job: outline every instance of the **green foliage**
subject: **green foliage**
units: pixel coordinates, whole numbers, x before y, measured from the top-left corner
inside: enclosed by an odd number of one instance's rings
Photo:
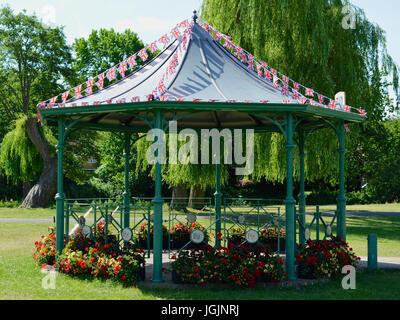
[[[94,176],[90,179],[90,184],[96,188],[100,192],[110,197],[117,197],[121,196],[124,190],[124,157],[123,136],[111,133],[99,133],[99,137],[97,141],[97,145],[100,162],[100,165],[96,171]],[[148,196],[153,194],[153,184],[151,180],[147,175],[146,169],[138,172],[136,176],[131,173],[129,179],[129,188],[132,196]],[[130,173],[136,167],[137,155],[136,148],[132,147],[129,159]]]
[[[6,135],[1,143],[0,152],[0,168],[8,179],[14,184],[35,179],[37,174],[40,172],[42,165],[41,159],[39,153],[27,135],[26,126],[26,116],[15,121],[15,128]]]
[[[123,33],[115,32],[113,28],[109,30],[103,29],[98,30],[93,30],[87,39],[81,38],[76,39],[73,45],[73,47],[76,57],[73,63],[73,68],[78,75],[77,83],[80,83],[117,64],[143,48],[144,46],[143,42],[139,39],[137,34],[127,29]],[[144,63],[138,61],[138,66]],[[153,54],[149,54],[150,58],[154,56]],[[105,79],[107,85],[109,79]],[[130,70],[125,73],[129,74]]]
[[[400,161],[399,157],[400,151],[400,118],[387,121],[379,128],[379,132],[375,132],[370,137],[368,147],[363,149],[359,155],[361,158],[365,158],[363,176],[367,185],[365,192],[375,202],[381,203],[399,201],[400,199],[400,182],[399,178],[400,174]]]
[[[36,113],[36,104],[45,97],[49,98],[62,90],[62,79],[67,80],[72,76],[69,66],[71,59],[71,51],[66,42],[62,28],[54,28],[44,27],[40,20],[34,15],[28,15],[24,12],[16,14],[8,7],[4,7],[0,11],[0,59],[4,81],[0,81],[0,106],[5,109],[6,113],[12,115],[16,113]]]
[[[76,75],[75,84],[80,83],[119,63],[144,47],[143,43],[134,32],[126,29],[123,33],[119,33],[112,30],[101,29],[99,30],[93,30],[87,39],[82,38],[76,39],[73,45],[75,58],[72,65]],[[90,177],[90,185],[94,187],[98,193],[112,197],[119,196],[123,193],[124,185],[124,162],[123,155],[124,151],[123,142],[123,138],[115,134],[109,133],[97,133],[96,140],[92,145],[96,147],[97,156],[100,161],[100,166],[96,171],[94,176]],[[147,178],[147,174],[145,170],[136,176],[130,175],[130,188],[132,196],[146,196],[148,191],[147,185],[152,188],[151,180]],[[132,153],[130,159],[130,168],[136,168],[136,155],[135,148],[132,148]],[[150,60],[155,55],[148,52]],[[143,65],[143,62],[137,61],[139,66]],[[109,84],[108,79],[105,79],[105,85]],[[130,70],[126,72],[127,76],[132,71]],[[96,91],[97,87],[92,88]]]
[[[170,164],[168,156],[169,144],[169,136],[165,135],[167,155],[166,165],[162,165],[162,172],[163,180],[170,186],[184,185],[189,186],[196,185],[204,188],[215,185],[215,165],[211,164],[187,164],[183,165],[179,163],[177,164]],[[150,166],[147,160],[146,155],[149,148],[153,142],[151,141],[147,141],[146,138],[142,138],[136,143],[137,153],[136,175],[137,175],[144,170],[149,170]],[[221,185],[227,184],[228,179],[228,165],[221,164]],[[177,146],[178,151],[187,141],[178,141]],[[150,174],[154,177],[154,166],[152,166]],[[221,144],[221,150],[223,150],[223,144]]]
[[[12,199],[8,200],[5,200],[7,201],[1,200],[0,201],[0,207],[5,208],[18,208],[20,206],[20,202],[18,201],[16,201]]]
[[[267,1],[255,0],[229,0],[225,1],[211,0],[203,0],[202,15],[205,20],[222,32],[231,36],[234,42],[264,61],[274,68],[303,84],[331,97],[338,91],[345,91],[347,95],[347,103],[358,108],[363,107],[368,111],[369,119],[366,128],[383,119],[389,111],[393,111],[393,105],[388,96],[388,86],[391,84],[398,95],[398,68],[387,52],[384,31],[378,26],[368,21],[363,11],[356,7],[357,21],[355,30],[347,30],[342,27],[342,9],[349,1],[335,0],[314,1],[278,0]],[[320,178],[335,184],[337,173],[337,138],[331,129],[326,129],[307,136],[306,149],[306,179],[314,181]],[[256,147],[254,180],[260,180],[263,176],[268,180],[283,182],[286,174],[285,170],[284,141],[282,136],[277,134],[261,134],[256,139]],[[346,139],[350,158],[358,149],[367,147],[368,141],[361,136],[366,132],[353,125],[351,136]],[[298,175],[298,155],[295,159],[295,175]]]

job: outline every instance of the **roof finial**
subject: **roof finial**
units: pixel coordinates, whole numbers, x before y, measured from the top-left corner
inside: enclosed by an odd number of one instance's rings
[[[193,20],[195,24],[198,22],[196,21],[198,17],[197,15],[197,11],[195,9],[193,12],[194,16],[193,14]]]

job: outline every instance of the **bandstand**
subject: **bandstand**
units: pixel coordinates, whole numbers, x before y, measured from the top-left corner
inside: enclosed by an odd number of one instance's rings
[[[345,154],[344,134],[346,124],[364,122],[366,112],[336,102],[298,84],[270,67],[241,48],[234,45],[229,37],[219,32],[195,15],[192,19],[180,23],[171,31],[139,52],[85,83],[39,105],[38,114],[44,124],[58,127],[58,153],[56,237],[57,250],[63,250],[64,236],[68,236],[70,217],[77,218],[72,209],[74,201],[65,197],[63,186],[63,159],[66,146],[66,138],[71,130],[87,129],[114,132],[124,136],[125,190],[119,201],[120,219],[105,219],[121,233],[130,229],[133,233],[138,224],[130,219],[138,202],[131,197],[128,186],[130,149],[136,140],[150,129],[167,130],[169,121],[176,121],[178,129],[252,129],[256,132],[275,132],[284,135],[286,152],[286,191],[284,220],[286,235],[284,252],[286,256],[285,265],[289,280],[295,280],[296,229],[299,243],[304,243],[306,239],[306,198],[304,184],[305,156],[305,142],[308,134],[324,128],[331,128],[337,134],[339,145],[339,186],[335,216],[338,236],[346,239]],[[155,162],[155,193],[148,211],[154,226],[153,251],[153,282],[162,282],[162,245],[164,199],[161,190],[161,163]],[[230,205],[223,199],[220,189],[220,165],[216,163],[216,182],[214,200],[210,205],[212,209],[212,227],[215,232],[215,246],[221,245],[221,240],[217,235],[225,229],[223,217]],[[293,157],[297,141],[300,160],[300,191],[297,210],[293,190]],[[137,69],[136,59],[147,60],[149,51],[157,55],[142,67]],[[99,211],[99,215],[109,217],[112,208],[108,208],[105,212]],[[110,86],[104,86],[106,77],[110,82]],[[262,210],[262,205],[258,205],[257,210]],[[130,67],[134,71],[127,74]]]

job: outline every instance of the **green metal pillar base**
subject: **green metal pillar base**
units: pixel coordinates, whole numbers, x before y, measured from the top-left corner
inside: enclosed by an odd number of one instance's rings
[[[375,234],[369,234],[368,237],[368,271],[371,271],[379,269],[378,268],[378,262],[377,243],[377,235]]]
[[[295,231],[294,227],[295,213],[295,206],[296,202],[294,198],[291,199],[285,199],[284,201],[286,209],[286,239],[285,244],[286,258],[285,262],[286,272],[288,276],[288,280],[291,281],[298,279],[295,274]]]
[[[216,192],[214,193],[215,201],[215,217],[216,221],[215,226],[215,247],[217,248],[221,246],[221,242],[220,238],[221,234],[221,204],[222,194],[220,190],[220,164],[216,164]]]
[[[124,189],[123,196],[124,208],[124,212],[123,227],[125,228],[129,228],[130,223],[129,218],[130,220],[130,202],[129,181],[129,168],[130,146],[130,134],[125,134],[124,145],[124,155],[123,153],[124,159]]]
[[[64,150],[65,130],[65,124],[63,118],[58,118],[58,143],[56,147],[57,156],[58,160],[57,175],[57,193],[55,197],[56,203],[56,251],[61,252],[64,247],[64,207],[65,195],[63,191],[63,154]],[[67,225],[70,221],[66,221]]]
[[[295,206],[296,202],[293,196],[293,154],[295,146],[293,143],[293,117],[290,113],[286,115],[286,160],[287,172],[286,179],[287,177],[286,186],[287,187],[286,194],[286,198],[284,202],[286,207],[286,239],[285,243],[286,251],[286,271],[289,281],[296,280],[295,271],[295,249],[296,251],[295,242]]]
[[[343,238],[344,241],[346,241],[346,206],[345,185],[345,154],[347,150],[345,148],[345,141],[344,132],[345,134],[344,124],[340,124],[338,132],[339,142],[339,150],[338,148],[339,156],[339,194],[337,200],[337,233],[339,237]]]
[[[66,198],[64,193],[57,193],[55,197],[56,203],[56,251],[60,252],[63,250],[64,246],[64,206],[65,198]]]
[[[302,130],[299,134],[299,145],[300,167],[300,192],[298,196],[299,200],[299,219],[300,223],[299,230],[299,244],[303,246],[305,245],[305,224],[306,204],[305,181],[305,159],[306,155],[305,150],[305,134]]]
[[[155,175],[155,195],[152,201],[154,208],[154,216],[153,229],[154,233],[153,238],[153,276],[151,281],[154,283],[160,283],[164,281],[162,275],[162,256],[163,234],[163,221],[162,217],[163,213],[163,205],[164,201],[162,197],[162,187],[161,158],[156,150]],[[155,128],[162,129],[162,115],[160,111],[157,111],[155,115]],[[157,136],[157,143],[160,143],[159,139]],[[161,141],[161,143],[165,143],[165,141]]]
[[[154,218],[153,227],[154,225],[153,234],[153,276],[151,281],[154,283],[160,283],[164,282],[162,275],[162,244],[163,240],[162,237],[163,233],[162,224],[162,213],[163,209],[162,209],[164,201],[161,197],[156,197],[151,201],[154,205]]]

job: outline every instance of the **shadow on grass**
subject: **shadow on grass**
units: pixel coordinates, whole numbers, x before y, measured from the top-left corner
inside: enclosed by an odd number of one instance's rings
[[[378,237],[378,239],[384,239],[396,241],[400,241],[400,218],[393,217],[389,218],[364,217],[362,218],[357,217],[347,218],[347,235],[354,235],[361,236],[366,238],[368,234],[376,234]]]
[[[280,285],[263,286],[259,285],[251,289],[232,286],[218,285],[209,284],[202,286],[192,286],[194,285],[181,286],[180,289],[163,287],[161,284],[159,287],[138,283],[137,287],[145,294],[156,296],[162,299],[195,300],[374,300],[385,299],[398,300],[400,297],[398,289],[400,285],[400,270],[379,270],[374,272],[369,272],[357,273],[357,290],[344,290],[341,285],[341,277],[327,282],[320,282],[310,285],[287,287]]]

